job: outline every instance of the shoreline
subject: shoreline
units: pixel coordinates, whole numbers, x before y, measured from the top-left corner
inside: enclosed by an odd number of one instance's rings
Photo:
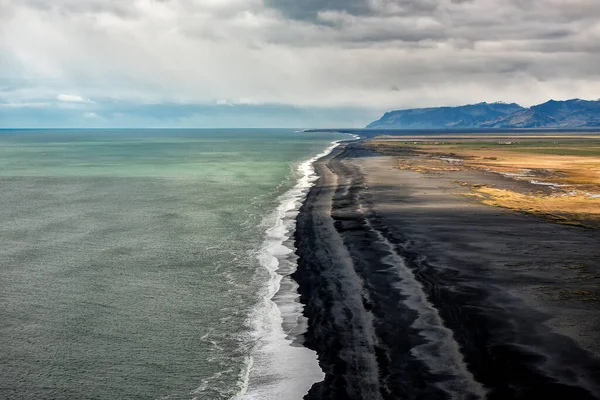
[[[340,139],[333,142],[322,152],[298,164],[295,169],[298,176],[295,185],[278,198],[278,206],[266,219],[268,226],[262,246],[257,256],[260,264],[269,274],[270,279],[261,300],[249,320],[252,327],[252,333],[257,343],[251,352],[241,394],[233,399],[258,399],[262,400],[301,399],[313,384],[323,379],[324,375],[318,364],[316,353],[302,345],[302,336],[307,328],[307,321],[303,313],[303,305],[300,301],[296,283],[291,277],[297,267],[293,236],[296,229],[296,219],[300,209],[308,193],[318,178],[313,167],[314,163],[332,153],[339,145],[347,140]],[[295,359],[292,364],[288,359]]]
[[[300,209],[295,237],[299,261],[293,277],[297,282],[309,325],[304,344],[317,352],[326,380],[313,386],[306,399],[474,398],[496,399],[560,395],[585,399],[599,396],[600,351],[593,339],[600,331],[600,313],[593,304],[557,301],[537,286],[558,286],[566,279],[576,281],[568,267],[559,265],[561,260],[593,270],[598,259],[599,238],[572,227],[550,224],[542,220],[484,206],[451,194],[453,186],[440,177],[425,177],[415,172],[394,169],[394,159],[363,149],[356,143],[342,144],[328,156],[314,163],[320,177]],[[414,305],[421,289],[431,311],[439,315],[441,326],[437,334],[428,333],[436,324],[430,315],[419,324],[419,308]],[[445,329],[452,333],[445,339],[438,334]],[[409,275],[401,276],[403,262]]]

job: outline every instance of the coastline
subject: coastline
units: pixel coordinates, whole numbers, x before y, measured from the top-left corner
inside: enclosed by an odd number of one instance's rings
[[[305,399],[481,398],[498,399],[561,395],[582,399],[599,397],[600,348],[594,339],[600,332],[600,313],[594,303],[558,300],[551,289],[578,283],[575,265],[597,274],[600,242],[595,234],[574,227],[554,225],[540,219],[477,204],[467,198],[451,195],[456,187],[445,178],[396,169],[394,159],[351,144],[343,144],[314,164],[319,177],[300,210],[295,236],[299,267],[292,277],[297,281],[309,326],[305,336],[305,346],[316,351],[326,379],[312,387]]]
[[[328,156],[346,139],[333,142],[322,152],[299,164],[296,168],[298,176],[296,183],[292,188],[278,198],[278,207],[264,220],[267,227],[264,242],[257,255],[260,265],[269,272],[270,280],[249,322],[256,345],[252,350],[248,360],[240,394],[232,399],[255,399],[259,400],[278,399],[301,399],[314,383],[323,379],[324,375],[318,364],[316,353],[302,345],[302,335],[306,331],[307,321],[303,313],[303,305],[299,300],[298,285],[290,276],[296,271],[297,259],[293,238],[296,227],[296,220],[299,210],[311,188],[318,179],[313,166],[316,161]]]

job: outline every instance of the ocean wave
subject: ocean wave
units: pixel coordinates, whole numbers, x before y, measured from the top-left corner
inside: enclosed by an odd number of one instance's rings
[[[296,169],[298,178],[295,186],[279,197],[277,209],[265,220],[266,229],[264,242],[257,254],[259,264],[269,273],[269,280],[261,296],[261,300],[250,317],[250,323],[253,333],[254,348],[251,353],[252,362],[248,363],[248,371],[249,381],[243,393],[232,399],[259,400],[272,400],[301,399],[308,391],[313,384],[324,379],[324,374],[318,364],[316,352],[304,347],[294,345],[294,341],[303,331],[305,324],[303,313],[303,306],[299,301],[297,286],[290,276],[296,269],[295,248],[292,239],[299,210],[308,192],[318,178],[313,167],[315,161],[328,155],[340,144],[341,140],[333,142],[321,153],[299,164]]]

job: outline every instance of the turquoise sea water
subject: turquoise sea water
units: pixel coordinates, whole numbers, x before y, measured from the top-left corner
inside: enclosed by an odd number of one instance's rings
[[[246,382],[248,362],[256,341],[252,320],[272,277],[259,262],[269,222],[268,218],[300,177],[296,169],[299,164],[325,150],[332,142],[346,137],[334,134],[297,133],[290,130],[112,130],[106,131],[48,130],[44,131],[0,131],[0,365],[0,398],[21,399],[45,398],[100,399],[229,399],[241,393]]]

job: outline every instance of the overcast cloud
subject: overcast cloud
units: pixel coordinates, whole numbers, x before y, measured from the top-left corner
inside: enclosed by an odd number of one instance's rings
[[[281,110],[301,110],[287,125],[296,126],[307,117],[306,110],[319,110],[320,119],[302,126],[340,124],[344,110],[355,117],[351,123],[360,126],[379,113],[391,109],[422,106],[453,105],[483,101],[515,101],[526,106],[547,100],[579,97],[593,99],[600,97],[600,6],[598,0],[177,0],[0,0],[0,116],[8,120],[18,108],[74,111],[88,122],[99,123],[122,104],[156,107],[163,103],[169,110],[178,105],[189,112],[184,116],[177,114],[180,124],[203,124],[207,117],[192,106],[229,110],[236,107],[259,110],[257,124],[282,124]],[[328,122],[321,110],[332,110],[337,117]],[[19,110],[21,121],[27,113]]]

